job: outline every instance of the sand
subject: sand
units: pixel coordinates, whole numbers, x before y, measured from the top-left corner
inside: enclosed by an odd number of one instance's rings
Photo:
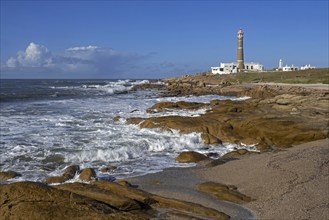
[[[132,184],[137,184],[140,188],[153,193],[168,197],[180,199],[196,203],[222,211],[229,215],[234,219],[259,219],[263,220],[292,219],[329,219],[329,138],[300,145],[281,151],[264,153],[260,154],[243,156],[236,160],[232,160],[224,164],[213,167],[205,167],[201,165],[191,168],[174,168],[165,170],[159,173],[146,175],[141,177],[133,178],[129,180]],[[200,183],[210,181],[233,185],[237,186],[239,191],[257,200],[241,205],[234,204],[229,202],[220,201],[210,195],[197,191],[195,186]]]

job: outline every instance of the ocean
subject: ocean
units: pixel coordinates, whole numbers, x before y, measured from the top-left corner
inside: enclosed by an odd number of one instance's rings
[[[155,90],[132,91],[133,86],[151,82],[147,80],[17,80],[1,79],[0,100],[0,171],[13,170],[23,175],[8,181],[44,181],[46,177],[60,175],[67,166],[74,164],[79,165],[81,169],[89,167],[94,168],[99,178],[106,179],[119,179],[157,172],[169,167],[183,167],[195,165],[175,162],[175,158],[181,151],[192,150],[204,153],[213,153],[218,157],[237,148],[250,148],[254,146],[239,146],[225,142],[222,146],[203,144],[199,133],[181,134],[177,131],[166,132],[155,129],[141,129],[136,125],[129,125],[125,123],[126,119],[132,117],[148,117],[170,115],[197,117],[205,113],[208,109],[203,109],[195,111],[184,111],[180,110],[151,114],[147,113],[146,109],[159,102],[166,101],[179,101],[208,102],[215,99],[229,99],[239,101],[247,98],[226,97],[217,95],[173,97],[161,97],[161,91]],[[105,172],[99,172],[100,168],[114,166],[118,168]],[[79,181],[77,177],[71,181]],[[153,80],[152,83],[162,83]],[[119,116],[119,120],[114,119]]]

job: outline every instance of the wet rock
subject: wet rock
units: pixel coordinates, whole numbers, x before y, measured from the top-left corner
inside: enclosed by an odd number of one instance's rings
[[[113,118],[114,123],[115,122],[119,122],[121,118],[120,116],[116,116],[114,117]]]
[[[13,171],[3,171],[1,172],[0,173],[0,181],[4,181],[10,179],[21,176],[22,175],[18,173]]]
[[[96,178],[96,173],[94,169],[90,168],[86,168],[82,170],[79,176],[79,180],[80,179],[84,181],[88,181],[95,180]]]
[[[222,156],[222,158],[238,157],[242,155],[253,154],[259,154],[259,152],[247,151],[249,150],[243,149],[238,149],[240,150],[236,150],[228,153]]]
[[[240,204],[243,203],[249,202],[254,200],[254,199],[239,192],[235,186],[212,182],[204,182],[206,183],[202,183],[197,186],[198,190],[208,193],[218,198],[218,199],[227,201]]]
[[[196,163],[203,160],[207,159],[208,157],[203,154],[197,152],[191,151],[187,151],[189,152],[184,152],[180,153],[178,157],[176,159],[177,162],[184,163]]]
[[[77,165],[72,165],[68,166],[68,167],[64,169],[64,174],[62,175],[67,176],[69,176],[67,177],[72,178],[80,171],[80,167]]]
[[[49,176],[51,177],[47,177],[45,181],[45,183],[50,184],[63,183],[71,179],[72,178],[69,178],[65,176]]]
[[[45,183],[50,184],[58,183],[62,183],[67,181],[73,178],[74,178],[75,174],[79,172],[80,169],[78,165],[72,165],[64,169],[64,172],[62,176],[53,176],[46,178]]]
[[[218,138],[213,135],[207,133],[203,133],[201,136],[202,140],[203,138],[204,144],[222,144],[222,141]]]
[[[144,83],[146,84],[134,85],[132,89],[133,91],[140,90],[158,89],[159,89],[159,90],[164,88],[164,85],[160,84],[148,83]]]
[[[45,163],[63,163],[65,159],[64,156],[60,155],[51,155],[47,157],[42,161]]]
[[[147,109],[147,112],[150,113],[154,113],[161,112],[165,111],[169,109],[179,109],[192,110],[196,110],[203,107],[207,106],[207,105],[203,103],[189,102],[181,101],[179,102],[161,102],[154,105],[151,108]]]
[[[104,167],[100,168],[100,171],[103,172],[107,172],[117,169],[117,166],[107,166],[109,167]]]

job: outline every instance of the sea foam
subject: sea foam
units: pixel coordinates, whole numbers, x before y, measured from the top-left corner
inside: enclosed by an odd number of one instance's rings
[[[175,130],[163,131],[156,129],[141,129],[136,125],[125,125],[125,119],[133,117],[148,117],[172,115],[198,117],[206,112],[207,108],[192,111],[174,110],[153,114],[147,113],[146,109],[159,102],[170,101],[208,102],[215,99],[224,99],[241,100],[249,97],[237,98],[212,95],[196,97],[192,96],[178,97],[159,97],[159,92],[151,90],[145,91],[130,91],[134,85],[149,81],[133,81],[129,80],[111,81],[49,81],[42,91],[46,94],[58,93],[57,97],[46,99],[41,96],[28,100],[19,100],[2,103],[0,110],[1,121],[0,125],[1,137],[0,160],[1,170],[12,170],[23,174],[23,176],[10,181],[32,180],[41,181],[50,175],[59,175],[67,165],[78,164],[81,168],[90,167],[95,168],[99,175],[105,178],[111,176],[122,178],[160,171],[165,168],[176,166],[190,166],[194,164],[176,164],[175,157],[182,151],[192,150],[204,153],[217,153],[219,156],[227,152],[240,147],[250,147],[225,144],[221,147],[203,144],[199,133],[182,134]],[[97,170],[113,164],[119,168],[108,173],[102,173]],[[117,116],[121,116],[119,122],[112,119]]]

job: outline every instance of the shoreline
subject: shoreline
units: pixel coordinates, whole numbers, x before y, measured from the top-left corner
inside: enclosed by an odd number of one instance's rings
[[[99,211],[95,212],[90,210],[83,214],[78,211],[81,207],[72,206],[66,217],[70,218],[91,213],[101,219],[110,213],[123,219],[137,218],[142,219],[156,218],[191,219],[228,219],[228,215],[233,219],[282,219],[293,216],[303,219],[308,217],[321,218],[329,218],[327,210],[329,203],[327,197],[326,184],[328,180],[329,137],[328,126],[329,87],[310,88],[298,86],[285,86],[277,84],[232,84],[224,82],[215,86],[198,75],[197,79],[170,79],[165,87],[169,95],[202,95],[209,94],[243,96],[247,95],[253,98],[238,102],[214,100],[207,104],[182,102],[176,103],[169,102],[156,104],[146,111],[167,111],[174,107],[182,110],[199,108],[208,105],[212,109],[203,115],[193,118],[181,116],[168,117],[130,118],[127,123],[137,124],[142,128],[176,129],[183,133],[200,132],[205,144],[214,144],[220,146],[224,142],[240,144],[256,144],[260,154],[233,155],[230,159],[211,166],[210,159],[199,162],[198,166],[187,168],[170,168],[158,173],[149,174],[120,181],[112,182],[97,180],[91,168],[86,180],[90,184],[78,183],[66,183],[68,179],[81,172],[77,167],[61,176],[55,177],[55,181],[64,181],[57,186],[40,183],[24,182],[0,185],[0,194],[8,199],[0,200],[4,207],[0,212],[4,216],[14,216],[11,206],[17,206],[16,211],[22,209],[21,197],[28,201],[32,195],[31,208],[36,208],[35,213],[40,214],[41,210],[48,209],[48,204],[39,205],[49,191],[55,194],[72,193],[76,196],[83,196],[88,206]],[[237,204],[218,199],[218,184],[222,184],[236,195],[249,197],[251,202],[242,201]],[[51,196],[49,200],[58,205],[52,213],[57,218],[66,207],[61,206],[62,202],[52,201],[57,196]],[[30,194],[24,190],[30,188],[47,189],[41,196],[34,190]],[[12,199],[8,191],[13,192],[18,190],[20,194]],[[200,186],[205,183],[206,190],[202,192]],[[114,199],[110,199],[105,195],[114,195]],[[130,210],[126,214],[122,210]],[[309,202],[316,204],[315,208]],[[72,203],[69,198],[66,202]],[[310,193],[307,188],[312,188]],[[279,201],[285,201],[284,205]]]
[[[276,152],[271,152],[242,156],[224,164],[212,167],[206,167],[203,165],[199,165],[189,168],[170,168],[158,173],[127,179],[130,183],[138,185],[143,190],[159,195],[177,199],[180,199],[199,204],[216,209],[230,215],[232,219],[292,219],[325,219],[329,218],[328,208],[329,202],[329,191],[327,184],[329,181],[329,138],[311,142],[298,145],[291,148]],[[219,200],[213,196],[196,190],[196,185],[208,181],[234,185],[243,193],[256,199],[250,203],[240,204],[236,204]]]
[[[197,165],[196,167],[182,168],[168,168],[160,172],[137,177],[129,178],[125,179],[132,184],[138,186],[139,189],[158,195],[173,199],[177,199],[194,203],[211,208],[229,215],[231,220],[238,219],[252,220],[256,219],[256,214],[252,210],[245,206],[217,199],[211,195],[197,190],[196,185],[207,182],[207,178],[204,178],[198,174],[207,167],[201,167]]]
[[[273,166],[267,167],[267,161],[273,158],[272,164],[281,160],[280,155],[293,156],[302,149],[306,150],[318,144],[320,149],[324,149],[325,153],[329,157],[328,127],[322,123],[324,127],[324,135],[321,139],[314,134],[313,138],[302,140],[303,136],[310,136],[306,133],[296,138],[292,136],[283,139],[297,139],[289,144],[288,149],[280,144],[268,140],[274,138],[282,138],[289,133],[271,137],[265,134],[265,145],[270,145],[269,149],[265,147],[260,155],[246,155],[213,168],[201,166],[190,168],[170,168],[158,173],[127,179],[134,184],[139,185],[142,189],[156,194],[189,201],[212,207],[229,215],[234,219],[284,219],[288,217],[297,216],[302,219],[307,218],[307,213],[300,213],[298,209],[305,211],[299,204],[295,206],[292,201],[288,204],[275,206],[271,203],[280,199],[274,196],[271,200],[271,191],[280,190],[280,184],[286,184],[289,190],[294,187],[294,181],[298,180],[279,173],[276,181],[283,180],[278,183],[279,189],[272,185],[268,190],[264,190],[262,194],[258,194],[252,190],[250,185],[256,184],[255,188],[264,188],[273,181],[269,173],[279,172],[271,170]],[[319,119],[328,114],[328,105],[327,101],[322,105],[317,106],[317,96],[323,96],[326,101],[329,89],[329,84],[295,84],[273,83],[252,83],[232,84],[223,82],[218,85],[212,85],[211,79],[198,76],[194,77],[187,76],[182,78],[165,80],[168,84],[167,89],[170,95],[175,94],[180,95],[187,91],[188,94],[199,95],[207,94],[208,90],[212,93],[223,95],[232,94],[237,96],[250,95],[253,101],[260,98],[260,102],[256,101],[256,111],[260,110],[261,103],[268,107],[261,114],[267,114],[274,110],[280,112],[279,115],[269,117],[279,117],[286,114],[281,120],[290,122],[298,114],[296,122],[302,118]],[[257,199],[249,203],[239,205],[217,200],[217,205],[213,204],[215,198],[197,190],[195,185],[208,181],[234,185],[243,193]],[[329,218],[325,205],[329,203],[325,196],[329,194],[328,189],[320,197],[320,208],[323,215],[308,214],[316,219],[322,219]],[[171,121],[167,123],[160,119],[144,122],[145,127],[156,125],[155,127],[175,127]],[[305,160],[311,164],[319,158],[325,159],[317,152],[313,152],[313,155],[306,155]],[[317,172],[328,172],[328,160],[323,163],[327,166],[315,171],[310,175],[317,175]],[[300,176],[307,178],[301,167],[292,167],[291,173],[300,171]],[[294,161],[286,160],[281,166],[289,166],[289,162],[303,163],[302,159]],[[306,204],[311,205],[305,201],[307,190],[294,199],[299,200],[301,196]],[[265,177],[266,184],[258,185],[256,179]],[[246,173],[252,173],[254,178],[240,179]],[[315,115],[309,111],[314,108],[324,112]],[[237,168],[244,169],[243,173],[229,171]],[[182,124],[178,127],[184,129],[184,124],[190,124],[182,119]],[[285,124],[278,130],[285,130],[289,124]],[[323,190],[328,179],[322,182]],[[225,167],[225,176],[220,175]],[[227,112],[229,119],[233,115]],[[303,187],[303,183],[299,183],[299,187]],[[314,193],[318,193],[316,189],[312,189]],[[246,166],[252,167],[246,171]],[[312,125],[307,129],[314,129]],[[172,121],[177,121],[180,118],[176,118]],[[248,181],[249,188],[245,186]],[[263,164],[258,164],[261,159]],[[290,100],[284,100],[287,96]],[[229,103],[221,103],[222,106]],[[269,198],[263,198],[268,194]],[[207,127],[206,132],[210,133]],[[249,117],[252,115],[242,116]],[[204,126],[212,126],[208,124]],[[282,214],[281,210],[285,210]]]

